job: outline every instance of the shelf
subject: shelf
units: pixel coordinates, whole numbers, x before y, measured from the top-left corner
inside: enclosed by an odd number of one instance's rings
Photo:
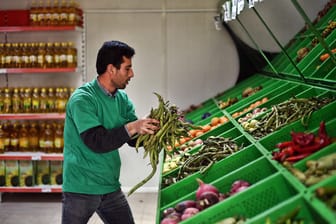
[[[0,187],[0,192],[16,192],[20,193],[24,192],[35,193],[61,193],[62,191],[62,187],[60,186],[55,186],[52,185],[48,186],[43,186],[25,187]]]
[[[0,74],[4,74],[9,73],[13,74],[14,73],[53,73],[60,72],[58,73],[72,72],[76,72],[79,70],[76,68],[1,68],[0,70]]]
[[[34,160],[32,161],[39,160],[63,160],[63,154],[59,153],[50,153],[50,154],[39,152],[7,152],[9,153],[0,154],[0,160]]]
[[[65,113],[19,113],[17,114],[13,113],[10,113],[6,114],[0,114],[0,120],[42,120],[59,119],[65,119]]]
[[[0,27],[0,32],[29,32],[46,31],[81,31],[82,29],[81,27],[75,26],[2,26],[4,27]]]

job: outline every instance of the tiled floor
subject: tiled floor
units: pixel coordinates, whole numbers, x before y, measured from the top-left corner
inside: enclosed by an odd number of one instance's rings
[[[61,194],[55,193],[50,194],[44,193],[39,194],[13,193],[6,193],[2,195],[2,202],[0,202],[0,224],[61,224]],[[136,224],[154,224],[155,222],[157,199],[157,193],[135,193],[127,198],[132,209]],[[103,223],[96,214],[90,219],[89,224],[103,224]]]

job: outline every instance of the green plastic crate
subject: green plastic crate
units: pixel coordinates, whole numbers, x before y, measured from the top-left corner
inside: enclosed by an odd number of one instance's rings
[[[227,217],[242,216],[248,219],[253,217],[297,195],[298,193],[289,181],[283,177],[280,173],[277,173],[259,181],[245,190],[214,205],[186,220],[180,223],[187,224],[212,224],[222,220]],[[239,175],[235,178],[239,179]]]
[[[214,164],[205,174],[195,173],[171,186],[165,188],[159,191],[159,203],[161,208],[166,206],[186,195],[187,195],[199,188],[195,178],[201,178],[205,182],[209,183],[214,181],[248,164],[259,158],[261,158],[262,154],[254,145],[250,145],[222,160]]]
[[[295,217],[302,220],[306,224],[330,224],[329,220],[313,206],[301,195],[297,195],[275,206],[256,216],[246,221],[246,224],[265,224],[268,220],[275,224],[278,220],[297,209],[299,209],[298,213]]]

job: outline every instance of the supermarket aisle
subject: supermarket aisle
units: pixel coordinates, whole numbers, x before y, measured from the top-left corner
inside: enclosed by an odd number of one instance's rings
[[[24,224],[28,223],[35,224],[60,224],[61,216],[61,194],[32,194],[14,193],[16,194],[7,193],[2,196],[2,201],[0,204],[0,224]],[[155,222],[156,209],[157,197],[157,193],[135,193],[128,198],[128,199],[133,211],[136,224],[154,224]],[[89,224],[101,224],[103,223],[96,214],[90,219]]]

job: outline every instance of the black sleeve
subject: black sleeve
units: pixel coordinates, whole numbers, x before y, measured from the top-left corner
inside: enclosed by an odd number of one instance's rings
[[[131,147],[134,141],[134,145],[135,147],[136,138],[135,141],[130,138],[124,126],[119,127],[108,130],[102,126],[96,126],[98,127],[91,128],[80,134],[81,138],[86,145],[93,151],[97,153],[102,153],[109,152],[113,150],[117,149],[123,145],[124,143],[128,142],[128,143]]]

